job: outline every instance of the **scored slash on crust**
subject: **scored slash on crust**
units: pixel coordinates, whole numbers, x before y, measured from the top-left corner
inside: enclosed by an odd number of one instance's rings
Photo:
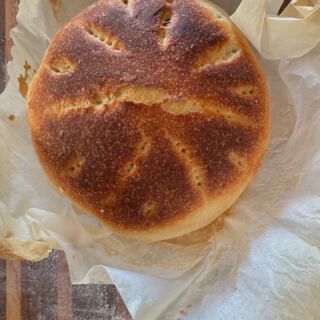
[[[235,93],[244,97],[248,97],[248,98],[256,95],[257,91],[255,87],[251,86],[242,86],[233,90]]]
[[[122,43],[115,37],[108,34],[104,31],[101,31],[99,30],[95,27],[91,25],[92,26],[87,26],[86,29],[90,36],[96,40],[97,40],[105,44],[107,47],[108,48],[114,51],[120,51],[123,47]]]
[[[74,66],[72,63],[65,58],[61,59],[59,59],[59,60],[55,62],[50,66],[51,70],[57,74],[62,74],[69,73],[73,72],[75,67]]]
[[[127,12],[129,16],[132,16],[132,8],[131,3],[132,5],[132,0],[120,0],[126,8]]]
[[[247,116],[233,111],[218,103],[205,100],[201,101],[190,98],[171,97],[170,93],[158,88],[151,88],[140,86],[126,85],[119,88],[109,95],[98,94],[92,99],[73,104],[68,104],[57,106],[56,111],[59,113],[65,113],[74,110],[91,108],[98,112],[98,111],[102,112],[107,107],[114,106],[118,103],[124,102],[129,103],[142,104],[146,106],[159,106],[165,111],[175,116],[191,113],[197,113],[204,114],[211,118],[223,118],[229,123],[233,123],[246,126],[253,126],[254,124]],[[244,90],[248,90],[247,96],[249,96],[251,92],[255,92],[253,88],[242,87],[235,90],[242,95]]]
[[[200,55],[194,64],[194,71],[200,71],[204,68],[211,66],[216,66],[224,64],[229,64],[237,60],[241,55],[241,50],[233,43],[228,43],[221,46],[214,46],[207,49]]]
[[[216,7],[213,8],[212,4],[208,1],[199,0],[195,0],[199,3],[209,12],[210,12],[213,17],[218,21],[221,20],[221,22],[228,22],[228,20],[220,11],[219,13],[219,9]]]
[[[68,175],[71,177],[77,177],[80,173],[85,162],[86,161],[84,157],[83,157],[80,156],[73,159],[68,162],[66,170]]]
[[[173,13],[172,9],[168,6],[166,6],[162,9],[161,13],[160,22],[160,27],[158,33],[158,41],[159,45],[161,48],[165,48],[168,42],[168,38],[167,33],[172,21]]]
[[[157,204],[155,201],[150,200],[146,202],[145,202],[142,207],[142,214],[145,219],[149,219],[153,217],[156,214]]]
[[[247,166],[247,162],[246,159],[235,152],[230,152],[229,155],[229,160],[239,171],[243,171],[245,170]]]
[[[151,139],[146,136],[143,130],[139,130],[142,136],[140,141],[137,145],[132,155],[130,160],[125,164],[123,169],[114,185],[114,189],[107,194],[105,199],[101,202],[101,206],[105,209],[109,208],[116,203],[119,194],[129,180],[139,173],[139,168],[142,162],[148,155],[152,147],[152,143]],[[152,206],[148,205],[142,208],[143,215],[146,217],[150,217],[156,206],[155,202]]]
[[[127,165],[125,165],[125,170],[123,174],[122,175],[122,180],[125,180],[130,176],[134,175],[137,171],[139,165],[137,164],[148,154],[151,147],[151,143],[149,139],[143,134],[143,137],[141,141],[137,147],[134,155],[132,161],[131,159]]]
[[[192,151],[192,148],[180,140],[175,138],[167,132],[166,133],[165,137],[169,140],[172,147],[178,157],[183,163],[195,189],[204,195],[204,191],[202,190],[204,186],[204,176],[203,171],[198,163],[198,161]]]

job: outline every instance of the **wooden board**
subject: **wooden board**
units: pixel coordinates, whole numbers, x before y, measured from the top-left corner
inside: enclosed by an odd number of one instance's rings
[[[98,320],[130,320],[131,318],[125,305],[114,285],[71,285],[67,266],[64,254],[60,251],[55,251],[50,254],[49,258],[39,262],[17,261],[0,261],[0,320],[34,320],[38,319],[59,320],[87,319]]]

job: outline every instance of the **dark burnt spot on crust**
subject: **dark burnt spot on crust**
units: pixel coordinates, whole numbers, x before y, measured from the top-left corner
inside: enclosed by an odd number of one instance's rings
[[[255,172],[263,154],[268,128],[268,102],[265,82],[248,46],[226,18],[218,19],[216,15],[211,16],[197,2],[189,0],[161,0],[143,1],[101,0],[76,17],[60,31],[52,43],[32,84],[28,100],[28,113],[34,145],[41,162],[49,176],[73,200],[111,225],[124,230],[143,230],[178,220],[216,196],[242,186]]]

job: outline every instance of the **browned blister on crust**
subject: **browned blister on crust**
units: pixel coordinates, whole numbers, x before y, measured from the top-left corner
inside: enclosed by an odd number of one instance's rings
[[[269,121],[268,95],[265,80],[246,41],[240,33],[219,10],[204,0],[127,0],[101,0],[74,18],[60,31],[52,42],[30,88],[28,99],[28,118],[35,150],[50,180],[64,192],[74,203],[92,213],[114,231],[136,239],[154,241],[175,237],[205,226],[219,216],[234,203],[256,172],[266,148],[268,139]]]

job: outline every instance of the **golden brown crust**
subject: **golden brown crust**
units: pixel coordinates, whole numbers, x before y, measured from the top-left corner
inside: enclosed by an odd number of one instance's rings
[[[102,0],[75,17],[56,36],[49,48],[43,62],[32,83],[28,98],[28,115],[34,146],[40,160],[50,179],[76,203],[97,216],[112,229],[139,239],[157,240],[173,237],[200,227],[214,219],[233,203],[256,172],[267,144],[269,121],[268,98],[265,80],[246,42],[236,28],[214,8],[202,0],[158,0],[142,1]],[[186,220],[193,221],[195,213],[199,215],[200,225],[189,225]],[[210,207],[214,212],[201,216]]]

